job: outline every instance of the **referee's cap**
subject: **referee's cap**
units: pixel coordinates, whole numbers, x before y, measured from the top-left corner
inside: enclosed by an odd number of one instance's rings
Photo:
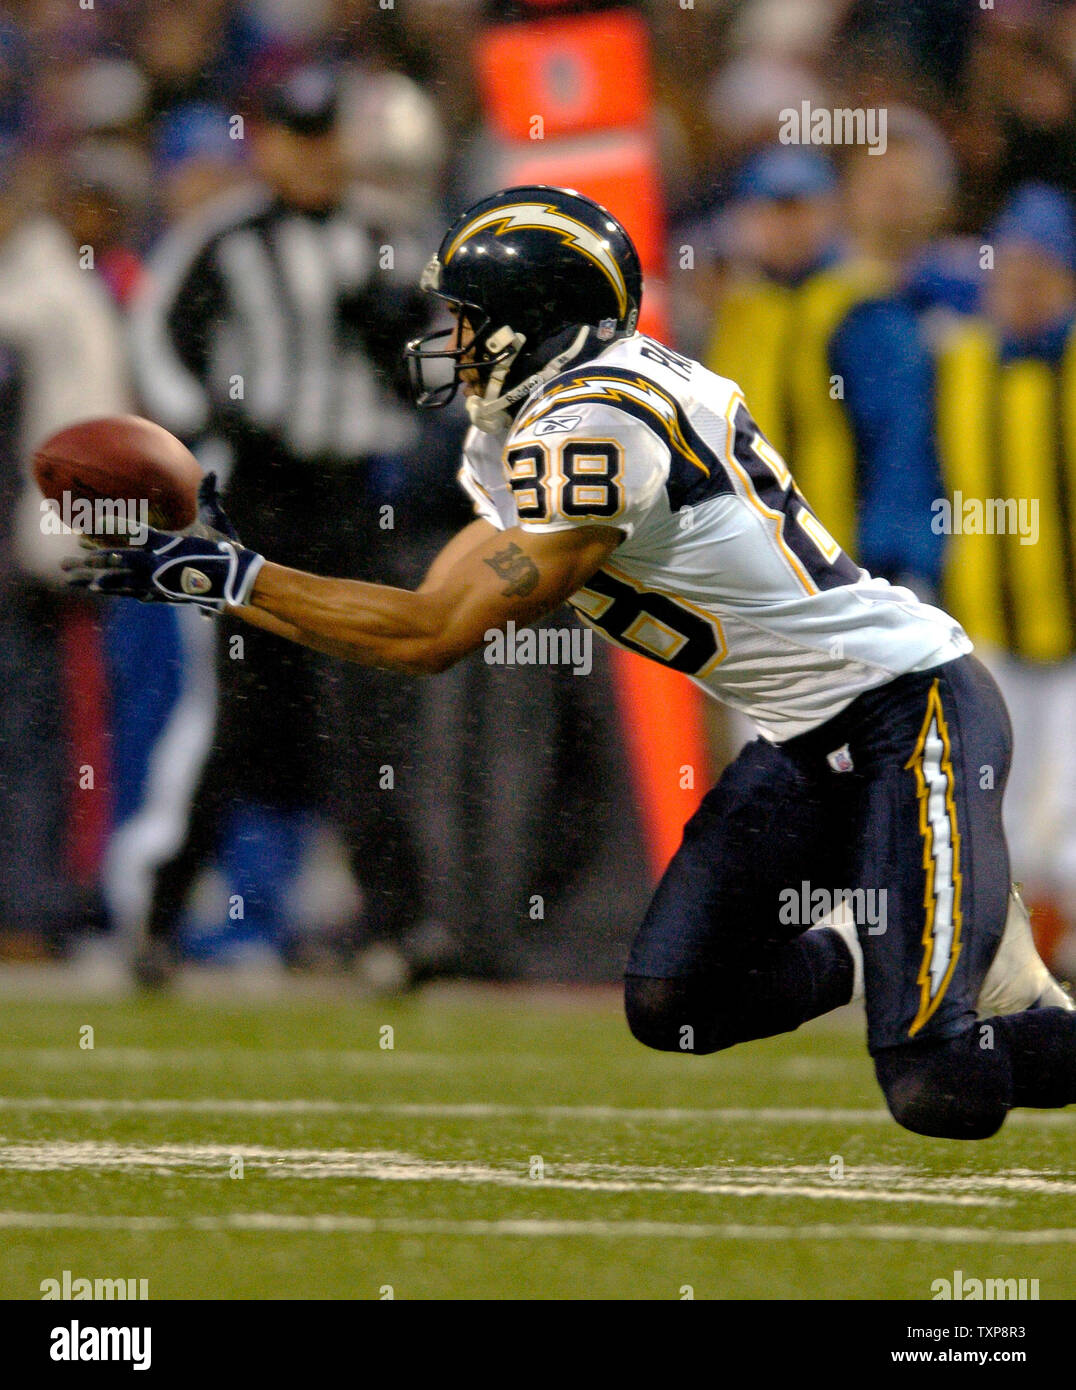
[[[335,127],[339,119],[340,103],[339,81],[332,68],[319,64],[305,64],[268,83],[261,94],[260,115],[266,122],[282,126],[299,135],[310,136],[324,135]]]

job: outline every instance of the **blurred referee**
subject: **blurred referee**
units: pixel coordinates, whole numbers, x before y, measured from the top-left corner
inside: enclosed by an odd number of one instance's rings
[[[420,251],[392,227],[373,226],[351,206],[341,132],[338,81],[330,68],[298,67],[263,89],[245,132],[259,184],[216,200],[166,234],[150,263],[147,290],[135,308],[132,328],[135,371],[145,411],[188,443],[206,469],[215,469],[242,540],[293,566],[362,578],[398,573],[404,558],[386,504],[418,432],[401,377],[402,345],[424,326],[426,311],[415,289],[421,267]],[[337,663],[262,633],[222,631],[218,640],[219,720],[214,744],[193,799],[183,843],[167,848],[157,870],[136,975],[147,986],[166,982],[178,961],[177,930],[192,880],[218,849],[234,805],[254,806],[294,828],[302,811],[326,815],[344,836],[365,907],[351,940],[399,939],[416,918],[416,858],[399,784],[409,756],[403,740],[414,725],[413,686],[361,667]],[[280,916],[293,864],[280,863],[257,893],[287,959],[301,941]]]

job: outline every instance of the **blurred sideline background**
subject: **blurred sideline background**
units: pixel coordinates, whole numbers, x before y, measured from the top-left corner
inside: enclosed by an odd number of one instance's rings
[[[514,181],[569,184],[609,205],[638,240],[646,274],[645,330],[735,379],[826,525],[866,568],[952,605],[1004,686],[1018,736],[1009,805],[1014,877],[1024,881],[1043,951],[1071,970],[1076,906],[1076,276],[1076,5],[1025,0],[905,0],[684,0],[642,4],[480,0],[93,0],[26,0],[0,8],[0,960],[67,962],[83,973],[120,968],[148,931],[159,952],[144,978],[164,980],[175,965],[349,973],[380,989],[436,977],[611,981],[683,821],[749,731],[701,701],[685,679],[595,643],[595,669],[490,667],[481,654],[424,683],[343,668],[192,613],[72,598],[56,584],[64,538],[44,536],[28,460],[45,435],[76,419],[135,410],[176,431],[219,476],[242,538],[285,564],[411,585],[469,512],[453,481],[463,412],[417,417],[400,376],[400,348],[426,324],[415,281],[449,221],[477,196]],[[1011,498],[1025,534],[945,534],[935,503]],[[862,115],[859,144],[810,143],[808,122],[839,109]]]

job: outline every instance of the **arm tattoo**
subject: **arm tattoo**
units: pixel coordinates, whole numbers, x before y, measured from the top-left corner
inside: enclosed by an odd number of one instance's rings
[[[504,596],[525,596],[530,594],[539,582],[539,571],[533,560],[515,543],[510,543],[507,548],[484,560],[499,577],[510,582],[502,592]]]

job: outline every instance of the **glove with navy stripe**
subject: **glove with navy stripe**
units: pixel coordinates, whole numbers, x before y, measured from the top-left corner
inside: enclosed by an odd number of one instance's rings
[[[265,558],[241,544],[217,497],[214,475],[207,475],[199,492],[199,519],[181,535],[148,528],[145,542],[137,546],[101,548],[91,542],[85,556],[67,558],[61,562],[69,586],[99,593],[132,597],[144,602],[191,603],[213,614],[247,602]]]

